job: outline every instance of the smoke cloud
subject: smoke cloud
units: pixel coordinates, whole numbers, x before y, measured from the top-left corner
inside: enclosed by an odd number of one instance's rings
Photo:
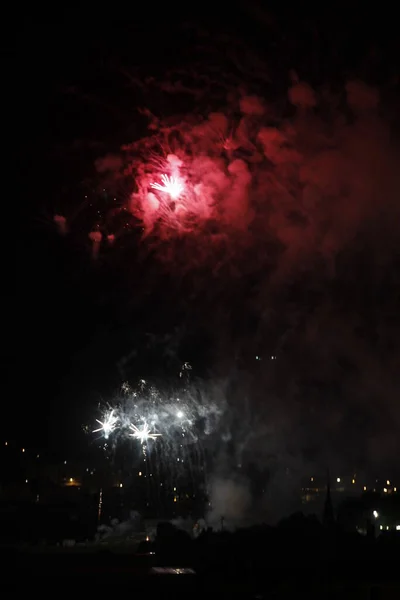
[[[311,469],[325,472],[325,468],[388,470],[395,468],[400,420],[397,396],[400,382],[399,311],[400,155],[387,93],[353,77],[339,85],[312,86],[293,72],[284,98],[260,93],[265,76],[233,84],[207,79],[189,86],[151,80],[141,86],[150,93],[156,88],[167,99],[177,93],[196,98],[196,110],[162,119],[149,109],[141,112],[149,118],[148,135],[123,147],[118,158],[108,155],[95,163],[99,174],[115,172],[115,189],[128,189],[122,210],[130,229],[141,233],[140,253],[144,258],[139,287],[135,280],[132,304],[135,311],[150,295],[155,298],[146,326],[152,327],[159,311],[188,334],[207,333],[207,372],[227,380],[225,422],[215,453],[215,473],[210,482],[212,514],[228,518],[246,515],[255,497],[273,505],[269,490],[273,485],[288,489]],[[102,254],[98,246],[111,237],[115,249],[121,236],[110,217],[96,222],[90,237],[95,255]],[[268,471],[262,491],[251,491],[251,481],[237,476],[238,465],[252,464]],[[159,188],[164,174],[183,185],[184,191],[173,198]]]

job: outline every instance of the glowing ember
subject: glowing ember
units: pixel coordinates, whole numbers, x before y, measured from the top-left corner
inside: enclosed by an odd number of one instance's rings
[[[182,181],[177,177],[170,177],[166,174],[161,175],[162,184],[156,183],[152,183],[150,184],[152,188],[165,193],[169,195],[173,199],[177,199],[183,193],[184,189],[184,185]]]

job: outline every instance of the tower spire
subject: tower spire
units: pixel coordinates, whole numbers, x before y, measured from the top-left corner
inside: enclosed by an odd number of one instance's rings
[[[326,494],[324,506],[323,517],[323,525],[326,527],[331,527],[335,522],[334,518],[334,514],[331,496],[330,483],[330,478],[329,469],[327,469],[327,481]]]

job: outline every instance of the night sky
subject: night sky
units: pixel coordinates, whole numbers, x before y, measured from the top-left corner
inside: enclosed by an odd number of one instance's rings
[[[256,3],[244,3],[234,16],[155,14],[117,20],[103,17],[94,22],[69,18],[58,23],[19,23],[10,57],[13,98],[12,119],[16,128],[20,191],[15,203],[21,211],[11,254],[16,260],[11,309],[15,328],[6,323],[6,380],[4,435],[28,445],[80,452],[88,440],[81,435],[81,425],[93,420],[98,401],[110,399],[124,376],[174,380],[184,360],[189,362],[200,379],[222,378],[230,400],[224,430],[233,428],[245,397],[253,420],[260,414],[272,446],[266,451],[261,437],[249,442],[246,451],[258,461],[270,456],[296,466],[335,461],[368,470],[390,462],[393,469],[399,448],[395,441],[400,423],[398,401],[400,356],[399,197],[399,115],[398,48],[390,18],[375,15],[268,13]],[[253,178],[252,212],[244,231],[234,232],[217,220],[181,239],[165,238],[159,229],[143,241],[138,224],[93,262],[88,236],[97,213],[110,215],[114,196],[119,207],[133,190],[129,178],[105,180],[96,160],[116,154],[129,163],[133,153],[121,153],[121,147],[149,134],[144,108],[171,124],[188,114],[204,116],[225,111],[233,121],[240,119],[235,97],[263,97],[267,126],[288,135],[290,123],[300,141],[294,149],[304,157],[318,137],[319,122],[336,153],[331,162],[305,161],[300,165],[302,191],[309,177],[324,178],[324,209],[314,230],[297,238],[301,219],[316,223],[309,206],[300,216],[292,206],[284,214],[267,212],[263,191],[270,181],[261,168]],[[360,115],[345,97],[346,82],[361,81],[382,95],[377,111]],[[175,80],[177,70],[184,86],[202,88],[196,78],[204,74],[222,83],[207,94],[170,93],[164,82]],[[315,107],[288,101],[288,89],[305,81],[320,99]],[[383,171],[368,157],[368,127],[382,146]],[[53,221],[54,214],[75,215],[68,236],[60,236]],[[237,150],[235,157],[255,165],[248,157],[254,150],[249,147]],[[336,189],[332,182],[341,180],[344,163],[348,179]],[[268,157],[270,173],[284,167]],[[85,194],[93,197],[95,207],[82,206]],[[289,170],[282,172],[289,189],[293,178]],[[242,422],[238,445],[248,439]],[[352,159],[343,160],[345,146]],[[278,357],[272,371],[271,356]]]

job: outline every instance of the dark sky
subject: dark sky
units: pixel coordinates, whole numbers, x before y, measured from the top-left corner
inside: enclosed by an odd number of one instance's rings
[[[22,188],[17,204],[22,213],[16,228],[22,233],[15,238],[16,276],[11,311],[15,318],[6,353],[7,375],[11,381],[5,399],[7,418],[2,421],[8,437],[20,437],[36,445],[71,444],[71,433],[89,415],[101,395],[107,397],[119,382],[118,360],[132,353],[134,357],[133,375],[178,368],[181,360],[195,361],[200,375],[208,371],[215,346],[201,320],[215,299],[200,292],[197,308],[192,305],[193,285],[185,283],[176,285],[176,273],[159,268],[148,253],[144,259],[136,236],[110,259],[93,265],[85,229],[85,214],[78,223],[81,230],[66,238],[59,237],[52,221],[54,214],[73,206],[75,211],[87,191],[100,188],[100,178],[94,167],[95,160],[144,134],[145,122],[135,108],[150,102],[153,110],[169,115],[192,110],[191,100],[153,97],[129,84],[129,75],[162,78],[170,68],[186,69],[213,60],[223,74],[228,68],[215,36],[225,33],[234,46],[239,40],[267,61],[272,82],[266,95],[285,94],[290,82],[289,71],[293,69],[313,87],[328,82],[335,88],[354,76],[384,88],[396,76],[395,47],[390,20],[373,14],[356,15],[335,13],[309,16],[286,11],[267,13],[256,4],[246,3],[233,15],[191,14],[148,14],[144,12],[132,19],[64,20],[59,22],[21,23],[15,30],[15,45],[10,52],[13,112],[17,135],[17,162]],[[261,313],[246,302],[251,280],[256,289],[261,273],[254,272],[224,286],[225,292],[218,295],[222,313],[233,315],[227,329],[235,330],[237,336],[254,340]],[[286,332],[289,326],[278,310],[281,294],[286,307],[306,295],[310,304],[310,289],[301,287],[278,293],[271,304]],[[348,276],[331,284],[341,303],[346,296],[364,298],[365,277],[351,292]],[[354,312],[362,305],[374,315],[376,308],[380,288],[369,300],[354,301]],[[280,324],[268,329],[268,352],[280,338]],[[206,270],[198,275],[200,288],[207,281]],[[293,347],[291,351],[298,363],[300,350]],[[196,326],[187,325],[197,317]]]

